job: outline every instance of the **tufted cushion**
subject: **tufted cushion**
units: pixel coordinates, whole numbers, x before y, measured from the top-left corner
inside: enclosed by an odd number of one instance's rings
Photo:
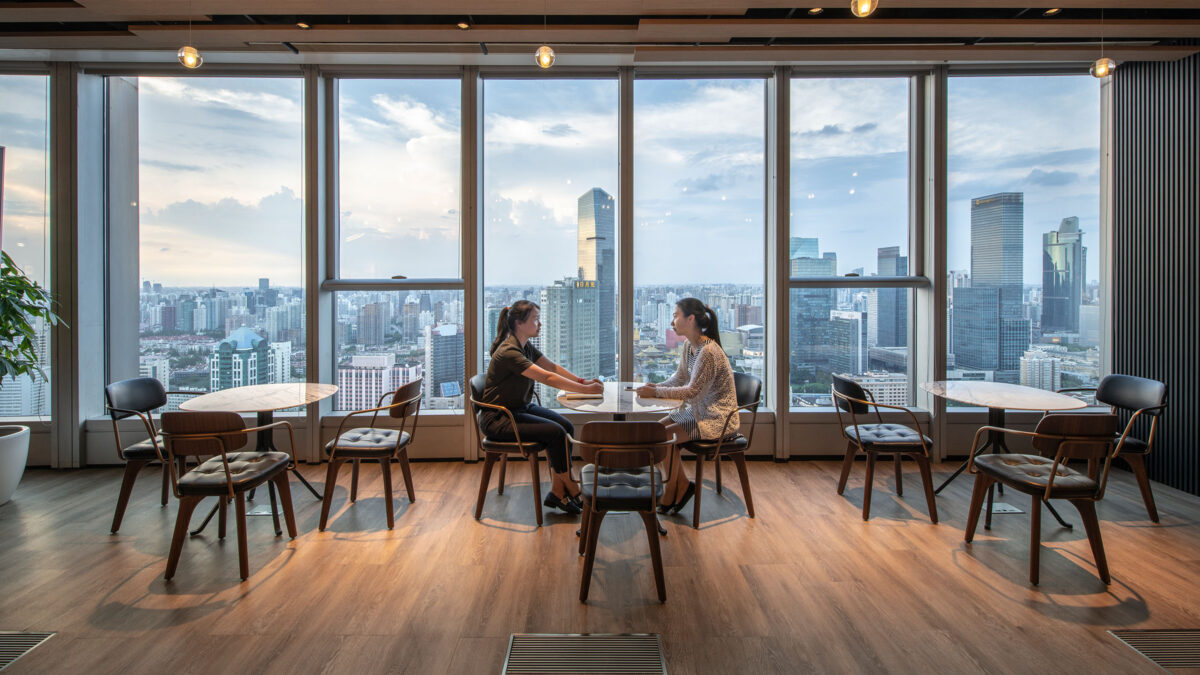
[[[583,467],[581,474],[581,486],[584,497],[590,501],[595,497],[595,505],[598,510],[651,510],[651,471],[653,471],[655,492],[654,497],[661,497],[663,490],[661,474],[657,468],[646,468],[627,470],[614,470],[601,468],[596,479],[596,494],[593,496],[593,482],[597,469],[592,463]]]
[[[1120,451],[1120,455],[1144,455],[1149,452],[1149,448],[1144,440],[1130,436],[1125,439],[1125,441]]]
[[[898,451],[909,449],[913,447],[920,448],[922,437],[928,447],[932,447],[931,439],[904,425],[888,423],[879,424],[860,424],[857,428],[861,444],[864,448],[875,445],[874,450],[881,451],[893,450]],[[855,426],[848,426],[843,431],[850,440],[856,440]]]
[[[488,452],[513,453],[520,453],[521,449],[515,441],[494,441],[484,437],[481,441],[482,448]],[[547,447],[543,443],[524,441],[522,444],[527,452],[532,454],[543,451]]]
[[[228,457],[230,473],[236,491],[247,490],[260,484],[271,478],[280,471],[285,470],[290,460],[290,456],[282,452],[251,452],[229,452]],[[217,456],[207,460],[181,477],[178,484],[180,493],[186,495],[216,495],[225,494],[227,490],[227,481],[221,457]]]
[[[975,460],[975,464],[981,472],[997,479],[1008,485],[1028,494],[1041,494],[1046,490],[1054,460],[1035,455],[1015,454],[986,454],[978,456]],[[1068,467],[1059,465],[1053,483],[1052,498],[1065,498],[1094,497],[1097,489],[1096,481]]]
[[[373,457],[388,456],[399,448],[408,444],[411,434],[393,429],[363,428],[355,428],[341,434],[337,439],[330,441],[325,447],[326,453],[331,455],[336,443],[337,455],[344,457]]]
[[[740,452],[744,452],[748,447],[748,441],[744,436],[737,434],[731,438],[727,438],[722,444],[715,440],[697,440],[684,443],[680,445],[681,449],[689,451],[693,453],[707,457],[712,457],[720,444],[721,454]]]
[[[148,438],[127,447],[121,453],[124,459],[128,461],[147,460],[159,460],[160,457],[152,440]]]

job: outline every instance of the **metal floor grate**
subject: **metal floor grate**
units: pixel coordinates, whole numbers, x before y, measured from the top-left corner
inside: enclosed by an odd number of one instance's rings
[[[512,634],[503,670],[503,675],[518,675],[538,673],[609,673],[666,675],[660,635],[656,634]]]
[[[1112,635],[1159,666],[1165,669],[1200,668],[1200,630],[1183,630],[1161,629],[1159,630],[1117,630],[1109,631]]]
[[[53,636],[54,632],[18,632],[0,631],[0,670],[2,670]]]

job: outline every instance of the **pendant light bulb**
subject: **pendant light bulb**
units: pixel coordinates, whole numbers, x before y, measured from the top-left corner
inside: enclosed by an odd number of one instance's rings
[[[539,67],[546,69],[550,68],[553,64],[555,60],[555,53],[553,49],[547,45],[542,45],[535,51],[535,61]]]
[[[177,56],[179,62],[185,67],[189,69],[195,69],[200,67],[203,63],[203,58],[199,51],[194,46],[186,45],[179,49]]]
[[[1116,63],[1112,59],[1105,57],[1101,57],[1094,62],[1090,68],[1090,72],[1093,77],[1100,79],[1110,76],[1116,67]]]
[[[870,15],[878,8],[878,0],[851,0],[850,5],[851,12],[856,16],[862,18]]]

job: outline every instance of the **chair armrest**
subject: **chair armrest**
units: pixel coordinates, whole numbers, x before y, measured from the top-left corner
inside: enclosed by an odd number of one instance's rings
[[[907,407],[891,404],[883,404],[872,401],[868,402],[864,401],[862,402],[875,407],[877,416],[882,424],[882,418],[879,409],[883,408],[902,411],[908,415],[921,438],[921,444],[926,456],[929,456],[929,449],[925,443],[920,423],[913,412]],[[869,396],[871,392],[867,392]]]
[[[1097,387],[1075,387],[1071,388],[1061,388],[1056,390],[1056,393],[1079,392],[1093,392],[1097,391]]]
[[[197,392],[191,391],[171,390],[164,393],[171,395],[180,395],[195,396],[204,395],[211,392]]]
[[[982,426],[976,432],[972,442],[971,449],[968,460],[968,471],[971,473],[977,473],[974,467],[974,459],[978,452],[978,448],[979,440],[983,433],[992,431],[1030,437],[1034,437],[1040,435],[1035,432],[1011,429],[993,426]],[[1041,436],[1047,436],[1045,433]]]
[[[510,410],[503,406],[481,402],[471,397],[470,400],[473,406],[486,408],[501,411],[507,416],[511,424],[516,441],[521,450],[522,454],[528,455],[525,450],[525,445],[521,440],[518,427],[515,419]],[[482,437],[482,430],[478,430],[478,422],[477,429]]]
[[[252,429],[242,429],[231,432],[211,433],[188,433],[164,434],[165,439],[185,439],[189,440],[208,439],[216,440],[219,446],[223,467],[226,477],[229,498],[234,500],[235,496],[233,488],[232,477],[227,456],[228,450],[224,436],[230,433],[242,433],[248,431],[273,427],[287,422],[281,422]],[[170,442],[166,442],[170,462],[166,461],[169,470],[173,491],[177,499],[182,497],[179,491],[173,454],[170,450],[171,446]]]
[[[137,416],[142,422],[154,446],[157,455],[160,461],[165,461],[163,454],[158,442],[157,433],[150,418],[145,414],[139,411],[128,409],[124,409],[106,406],[111,411],[126,413]],[[117,424],[117,420],[112,419],[114,435],[117,442],[118,455],[124,460],[123,449]]]
[[[283,427],[287,429],[289,437],[289,452],[287,453],[291,458],[290,464],[295,465],[295,450],[294,431],[292,426],[286,419],[269,424],[247,428],[242,430],[242,432],[260,432],[274,428]]]

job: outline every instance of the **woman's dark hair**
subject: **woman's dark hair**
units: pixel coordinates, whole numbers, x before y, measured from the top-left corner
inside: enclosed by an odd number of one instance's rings
[[[510,306],[503,308],[500,312],[496,329],[496,335],[490,347],[489,354],[493,354],[507,337],[513,333],[516,323],[527,321],[532,311],[540,309],[539,305],[531,301],[522,299],[515,302]]]
[[[675,304],[684,316],[694,316],[697,324],[705,336],[715,341],[720,347],[719,326],[718,319],[714,310],[696,298],[689,297],[680,300]]]

